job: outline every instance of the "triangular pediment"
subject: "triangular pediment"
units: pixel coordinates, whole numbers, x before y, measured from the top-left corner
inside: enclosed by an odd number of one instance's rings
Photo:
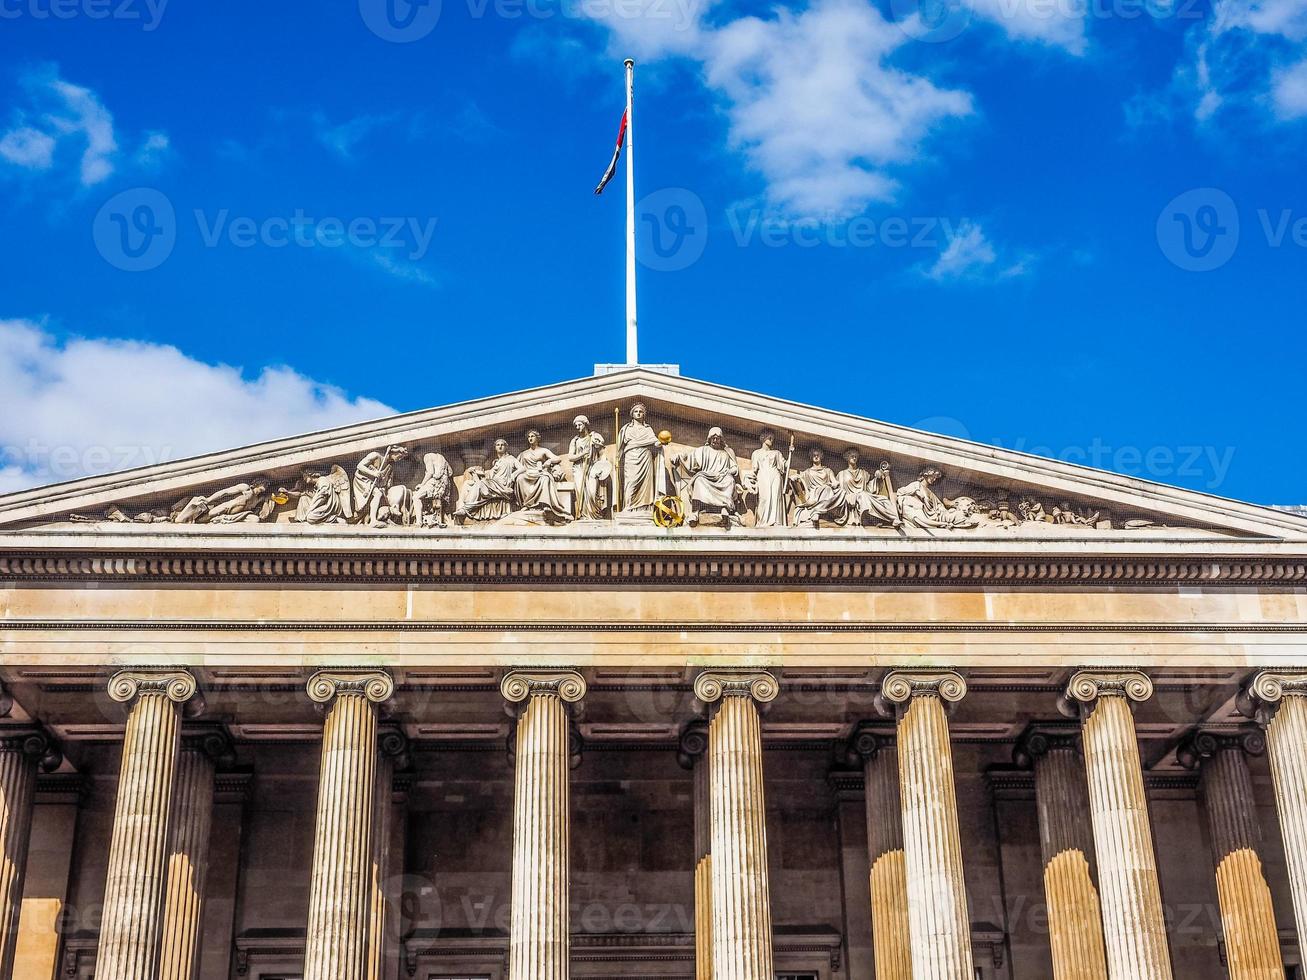
[[[711,527],[758,534],[817,533],[963,538],[969,536],[1092,540],[1126,536],[1307,538],[1307,519],[1286,513],[1062,462],[941,436],[678,376],[634,369],[453,405],[0,497],[0,530],[70,527],[151,533],[238,526],[249,533],[293,533],[307,526],[342,535],[380,523],[397,533],[455,535],[465,530],[588,529],[599,535],[608,524],[655,527],[647,495],[680,501],[659,509],[665,523],[676,523],[679,511],[700,519],[697,527],[677,528],[680,535]],[[614,443],[635,402],[645,403],[648,429],[671,437],[654,447],[633,428],[625,466]],[[496,439],[532,474],[519,486],[511,463],[496,467]],[[719,427],[739,475],[719,451],[701,451],[711,427]],[[401,445],[409,453],[376,477],[377,454]],[[585,414],[596,438],[577,444],[573,419]],[[774,432],[776,455],[754,457],[763,430]],[[811,470],[810,448],[822,448],[829,474]],[[849,448],[859,451],[861,474],[843,474]],[[401,488],[382,496],[379,509],[368,506],[378,482]],[[587,459],[552,462],[587,444],[594,447]],[[538,430],[541,449],[528,451],[529,430]],[[643,459],[657,471],[640,485]],[[791,479],[778,477],[787,460]]]

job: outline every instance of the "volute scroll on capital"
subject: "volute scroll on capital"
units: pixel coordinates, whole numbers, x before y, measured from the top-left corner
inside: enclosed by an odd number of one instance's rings
[[[1154,692],[1154,683],[1143,671],[1128,669],[1108,669],[1104,670],[1078,670],[1072,675],[1058,703],[1059,710],[1067,717],[1079,717],[1092,711],[1099,700],[1104,697],[1122,697],[1129,703],[1142,702],[1151,698]]]
[[[588,690],[584,676],[577,670],[569,668],[564,669],[510,670],[502,679],[500,689],[505,700],[515,705],[526,701],[533,696],[556,696],[566,704],[580,703]]]
[[[861,765],[873,759],[884,749],[893,745],[895,740],[893,735],[883,730],[872,721],[864,721],[856,725],[845,746],[845,754],[848,764]]]
[[[15,752],[21,754],[30,760],[35,760],[41,772],[46,773],[55,772],[63,763],[63,754],[59,744],[41,727],[24,727],[10,730],[0,730],[0,752]]]
[[[908,669],[892,669],[886,673],[881,682],[881,689],[876,698],[877,707],[884,716],[892,717],[907,709],[914,697],[937,697],[949,708],[963,700],[968,690],[967,682],[960,672],[945,668],[916,670]]]
[[[769,671],[748,669],[718,669],[701,671],[695,679],[693,687],[696,700],[705,705],[710,705],[726,697],[749,697],[759,704],[767,704],[775,700],[779,694],[780,685],[776,675]]]
[[[393,677],[387,671],[376,669],[322,669],[314,672],[308,680],[306,687],[309,698],[317,704],[328,704],[338,696],[347,695],[362,696],[374,704],[382,704],[393,696],[395,689]]]
[[[128,705],[140,697],[150,695],[164,696],[177,704],[185,704],[195,697],[198,687],[195,677],[189,670],[172,668],[130,668],[117,671],[109,679],[107,689],[110,700]]]
[[[1247,728],[1237,731],[1213,731],[1200,728],[1190,733],[1176,749],[1176,760],[1184,769],[1197,770],[1204,760],[1210,759],[1223,751],[1240,751],[1251,756],[1261,756],[1266,752],[1266,735],[1257,728]]]
[[[1245,685],[1238,696],[1236,706],[1240,713],[1263,726],[1268,725],[1285,697],[1307,696],[1307,670],[1260,670]]]
[[[1068,751],[1079,754],[1081,750],[1079,726],[1069,722],[1059,724],[1033,724],[1026,729],[1018,739],[1013,750],[1013,763],[1024,769],[1031,769],[1037,760],[1053,752]]]
[[[707,724],[702,721],[695,721],[683,726],[678,741],[677,753],[678,765],[687,770],[692,770],[698,760],[707,753],[709,746],[709,734]]]

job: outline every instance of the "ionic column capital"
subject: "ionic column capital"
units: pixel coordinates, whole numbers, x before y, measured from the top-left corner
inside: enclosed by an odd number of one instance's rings
[[[395,689],[394,680],[387,671],[376,669],[324,669],[315,671],[307,682],[306,689],[311,700],[319,704],[328,704],[341,695],[360,695],[375,704],[380,704],[392,698]]]
[[[181,748],[185,751],[197,752],[208,758],[215,766],[229,767],[236,757],[231,739],[221,726],[187,726],[182,729],[181,740]]]
[[[1080,752],[1079,726],[1072,723],[1048,723],[1044,724],[1033,724],[1027,728],[1019,738],[1013,750],[1013,762],[1023,768],[1032,768],[1035,761],[1057,751]]]
[[[397,727],[386,727],[379,730],[378,735],[378,751],[382,757],[393,761],[395,770],[403,770],[408,768],[411,763],[409,738]]]
[[[48,732],[38,727],[23,727],[10,729],[0,730],[0,752],[21,754],[30,760],[36,760],[42,772],[49,773],[59,768],[63,760],[61,748]]]
[[[748,697],[761,705],[774,701],[779,694],[780,686],[776,675],[769,671],[763,670],[725,668],[703,670],[696,676],[694,683],[695,698],[704,705],[709,705],[728,697]]]
[[[1260,729],[1246,729],[1235,732],[1228,731],[1215,731],[1199,728],[1189,733],[1176,749],[1176,758],[1181,766],[1190,770],[1197,770],[1204,761],[1212,758],[1222,751],[1236,750],[1251,756],[1262,756],[1266,750],[1266,736]]]
[[[1307,697],[1307,671],[1295,670],[1260,670],[1245,685],[1237,699],[1238,710],[1264,728],[1275,715],[1285,697]]]
[[[1153,695],[1154,687],[1152,680],[1143,671],[1124,669],[1088,669],[1076,671],[1070,679],[1058,705],[1060,712],[1069,717],[1087,716],[1094,708],[1100,699],[1106,697],[1121,697],[1128,703],[1146,701]]]
[[[165,696],[175,703],[184,704],[197,694],[197,683],[195,677],[189,670],[172,668],[128,668],[117,671],[110,677],[107,687],[109,697],[116,702],[128,704],[143,696]]]
[[[679,737],[677,757],[681,767],[687,770],[692,770],[699,759],[704,756],[708,749],[709,743],[709,736],[708,725],[701,721],[695,721],[684,726]]]
[[[850,764],[864,764],[879,755],[885,748],[894,746],[894,736],[877,727],[874,722],[862,721],[856,725],[847,743],[846,758]]]
[[[937,698],[947,706],[954,705],[965,698],[968,688],[966,680],[959,672],[949,669],[892,669],[884,675],[876,702],[879,711],[887,717],[902,715],[914,698],[923,697]]]
[[[531,669],[511,670],[503,677],[500,687],[502,696],[511,704],[521,704],[533,696],[555,696],[567,704],[575,704],[581,702],[587,692],[587,686],[584,676],[576,669],[543,669]]]

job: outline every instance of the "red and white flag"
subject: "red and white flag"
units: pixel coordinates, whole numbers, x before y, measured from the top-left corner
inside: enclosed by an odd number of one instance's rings
[[[628,120],[627,112],[624,111],[621,120],[612,158],[608,166],[594,192],[597,195],[601,194],[614,175],[621,155],[626,136]]]

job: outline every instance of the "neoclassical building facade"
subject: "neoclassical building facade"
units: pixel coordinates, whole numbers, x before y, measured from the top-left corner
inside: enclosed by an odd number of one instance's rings
[[[535,980],[646,978],[693,980],[1263,980],[1302,977],[1307,902],[1307,517],[923,433],[641,368],[0,497],[0,977],[37,980]]]

